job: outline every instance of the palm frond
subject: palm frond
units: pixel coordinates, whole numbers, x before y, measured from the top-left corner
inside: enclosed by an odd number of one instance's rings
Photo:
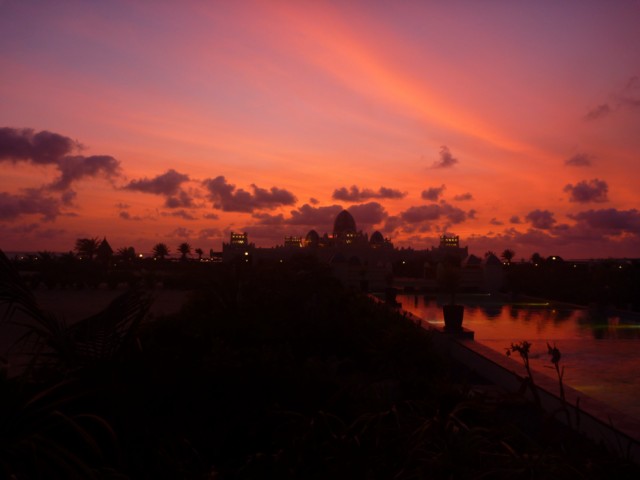
[[[20,312],[44,327],[50,326],[51,322],[51,316],[46,314],[39,306],[32,292],[2,250],[0,250],[0,306],[4,306],[5,310],[1,321],[14,321],[15,313]]]
[[[115,298],[104,310],[69,327],[69,331],[75,351],[79,358],[85,361],[100,361],[114,358],[122,349],[134,340],[138,327],[148,312],[151,301],[141,290],[130,290]]]

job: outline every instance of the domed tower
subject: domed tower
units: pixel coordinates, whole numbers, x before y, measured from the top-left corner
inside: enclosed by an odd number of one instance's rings
[[[369,241],[372,248],[377,248],[385,245],[385,240],[381,233],[379,231],[375,231],[371,236],[370,240]]]
[[[347,211],[343,209],[337,216],[334,222],[333,236],[336,241],[349,244],[353,242],[356,236],[356,224],[352,215]]]
[[[317,247],[319,244],[320,238],[318,233],[314,230],[310,230],[307,234],[305,238],[305,246],[310,247]]]

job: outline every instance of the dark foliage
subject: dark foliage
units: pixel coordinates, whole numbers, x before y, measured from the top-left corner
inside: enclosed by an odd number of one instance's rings
[[[639,471],[624,459],[615,458],[558,425],[521,400],[485,396],[476,389],[459,386],[464,374],[451,374],[451,365],[433,351],[430,334],[397,312],[390,311],[366,297],[344,290],[323,266],[303,257],[288,264],[202,270],[200,264],[176,264],[176,271],[165,270],[166,279],[190,276],[193,293],[179,314],[141,323],[147,304],[138,291],[128,292],[99,314],[70,327],[43,313],[8,261],[3,258],[0,294],[4,302],[58,325],[56,332],[67,341],[64,348],[46,343],[52,363],[35,365],[31,371],[0,383],[2,401],[0,475],[18,478],[168,478],[277,479],[544,478],[625,478]],[[32,334],[42,339],[50,338],[49,330],[41,328]]]

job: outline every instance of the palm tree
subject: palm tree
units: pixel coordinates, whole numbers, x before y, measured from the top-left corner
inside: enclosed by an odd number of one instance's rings
[[[97,253],[100,242],[97,238],[81,238],[76,240],[75,249],[81,257],[88,257],[91,261],[96,253]]]
[[[515,254],[516,253],[512,250],[510,249],[506,249],[502,252],[501,256],[505,261],[507,265],[511,264],[511,260],[514,258]]]
[[[136,254],[135,250],[133,246],[128,246],[130,247],[122,247],[117,250],[117,254],[119,258],[126,262],[131,262],[136,258]]]
[[[159,258],[161,259],[159,260],[164,260],[166,256],[170,255],[169,254],[169,250],[166,244],[162,243],[158,243],[153,247],[153,251],[154,257]]]
[[[538,253],[536,252],[537,253],[533,253],[531,257],[531,263],[532,263],[537,266],[538,265],[542,264],[544,261],[543,257]]]
[[[198,256],[198,261],[201,261],[204,252],[201,248],[197,248],[196,247],[195,252]]]
[[[54,260],[55,258],[55,254],[50,251],[44,250],[38,252],[38,257],[44,262],[50,262]]]
[[[189,243],[184,242],[179,245],[178,250],[181,254],[181,261],[186,261],[186,259],[187,255],[191,255],[191,247]]]

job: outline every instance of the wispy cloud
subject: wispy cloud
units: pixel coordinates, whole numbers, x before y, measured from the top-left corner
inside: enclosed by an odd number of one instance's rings
[[[582,167],[591,166],[594,158],[593,156],[588,154],[582,153],[578,153],[566,159],[564,163],[568,166]]]
[[[606,104],[601,104],[595,107],[588,111],[584,118],[590,121],[598,120],[606,117],[610,115],[613,110],[608,103],[604,103]]]
[[[453,156],[447,146],[441,146],[439,154],[439,159],[433,162],[431,168],[437,169],[450,168],[456,165],[460,161]]]

